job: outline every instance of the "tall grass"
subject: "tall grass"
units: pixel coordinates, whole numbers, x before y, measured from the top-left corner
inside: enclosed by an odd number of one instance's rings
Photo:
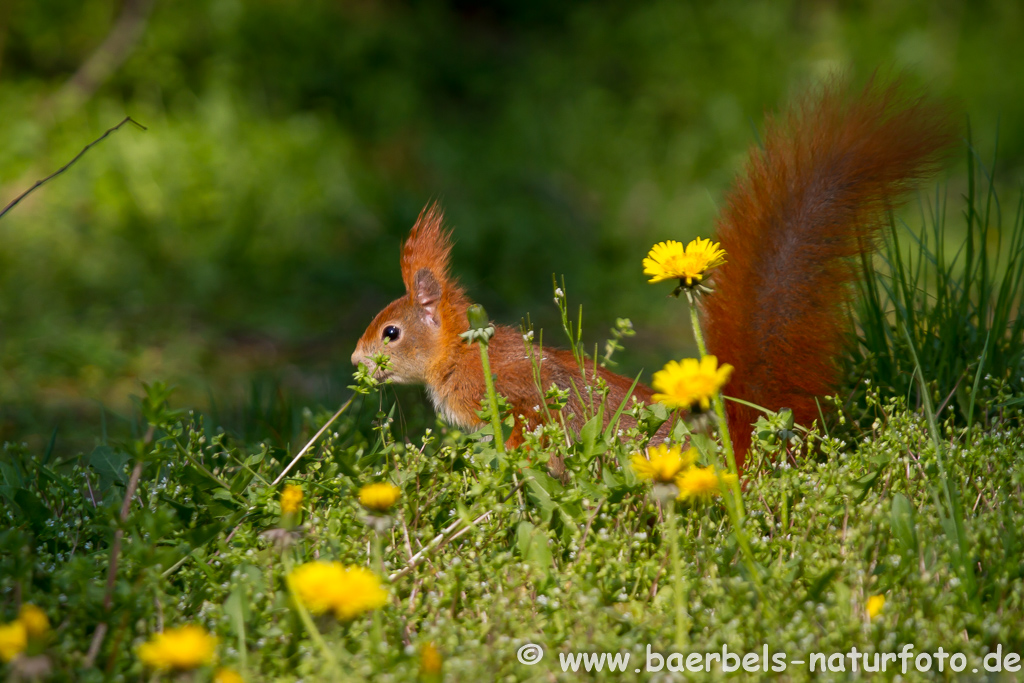
[[[1020,192],[1009,220],[997,193],[994,173],[982,163],[976,150],[968,144],[966,193],[963,198],[963,231],[947,222],[947,187],[938,192],[932,205],[921,203],[921,232],[892,221],[881,250],[883,268],[875,269],[865,256],[862,265],[865,272],[856,306],[859,323],[858,343],[851,353],[855,375],[893,395],[909,396],[915,404],[922,404],[920,388],[914,381],[916,355],[922,375],[935,393],[939,410],[949,407],[959,423],[969,427],[977,420],[987,421],[1007,405],[1006,396],[1021,392],[1024,376],[1024,192]],[[991,375],[995,390],[980,396],[981,379]],[[965,234],[962,244],[950,245],[950,235]]]
[[[959,226],[947,224],[947,190],[938,192],[932,205],[921,204],[922,228],[919,234],[892,221],[881,252],[885,267],[876,271],[865,256],[862,263],[865,273],[858,302],[860,334],[852,356],[860,380],[852,395],[859,403],[872,392],[905,397],[920,406],[926,416],[936,466],[924,480],[947,540],[952,567],[973,610],[978,608],[979,582],[974,569],[983,548],[971,515],[964,510],[961,487],[970,485],[950,475],[941,423],[958,424],[969,440],[976,420],[986,425],[1007,407],[1020,401],[1009,398],[1022,390],[1024,354],[1024,191],[1018,198],[1012,220],[1006,223],[993,172],[985,167],[972,145],[968,146],[963,242],[951,249],[949,236],[960,234]]]

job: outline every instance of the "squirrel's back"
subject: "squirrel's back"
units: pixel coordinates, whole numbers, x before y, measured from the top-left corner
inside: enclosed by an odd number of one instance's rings
[[[785,116],[767,119],[763,148],[753,150],[745,172],[728,195],[716,232],[728,261],[714,273],[714,292],[703,299],[702,310],[709,351],[736,368],[726,394],[772,409],[792,408],[797,421],[808,425],[819,415],[815,398],[836,391],[840,358],[849,326],[850,283],[856,278],[855,257],[872,251],[888,211],[900,203],[908,191],[936,169],[940,158],[957,137],[945,107],[922,97],[910,97],[899,83],[883,87],[872,81],[858,93],[840,81],[832,81],[819,95],[805,99]],[[728,417],[739,454],[746,452],[757,411],[730,401]]]

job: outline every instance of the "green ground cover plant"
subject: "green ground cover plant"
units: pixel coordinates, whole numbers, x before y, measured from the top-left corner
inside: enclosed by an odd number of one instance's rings
[[[718,500],[678,505],[680,581],[673,578],[663,511],[627,463],[645,437],[641,430],[611,440],[599,430],[552,449],[563,456],[573,475],[565,486],[545,473],[542,454],[502,453],[479,435],[463,435],[438,425],[413,444],[393,437],[391,417],[381,411],[375,432],[362,435],[344,415],[284,481],[303,493],[300,505],[282,503],[282,487],[269,484],[284,468],[285,455],[258,444],[242,444],[208,426],[200,416],[172,409],[166,389],[155,385],[141,404],[147,434],[131,443],[99,446],[86,457],[63,463],[9,444],[5,447],[0,572],[7,621],[15,618],[15,602],[30,603],[44,610],[52,626],[28,651],[49,661],[55,680],[131,680],[160,678],[140,660],[139,647],[158,631],[191,623],[216,636],[217,663],[193,671],[194,680],[210,679],[217,667],[230,667],[248,680],[417,680],[433,675],[425,650],[438,653],[443,680],[600,680],[605,673],[562,673],[558,656],[582,652],[632,653],[625,680],[647,680],[647,644],[656,652],[784,652],[791,662],[818,652],[895,652],[910,642],[920,652],[962,652],[975,667],[1000,645],[1004,654],[1024,648],[1018,628],[1024,594],[1020,565],[1024,426],[1016,413],[965,429],[945,418],[934,440],[925,417],[899,400],[867,395],[876,420],[855,446],[823,436],[817,458],[787,448],[746,481],[743,532],[749,539],[754,564],[742,562],[736,531]],[[302,614],[286,581],[290,568],[316,559],[371,568],[388,594],[384,606],[349,620]],[[362,486],[390,481],[401,494],[385,514],[359,504]],[[533,667],[520,663],[516,654],[527,642],[542,645],[547,655]],[[934,493],[945,475],[962,502],[952,512]],[[960,514],[969,561],[962,563],[948,521]],[[682,642],[677,642],[676,588],[684,590]],[[779,680],[808,680],[807,668],[790,664]],[[106,636],[94,647],[98,625],[106,624]],[[638,408],[642,425],[659,419]],[[909,680],[936,676],[911,672]]]
[[[629,315],[637,335],[619,360],[624,375],[659,368],[666,358],[692,349],[688,322],[670,302],[653,299],[636,273],[636,263],[654,241],[710,236],[719,198],[739,170],[767,112],[777,111],[829,72],[848,69],[860,81],[876,69],[900,74],[933,96],[950,98],[972,123],[976,145],[989,160],[1000,121],[998,177],[1012,200],[1024,166],[1024,92],[1018,87],[1020,4],[899,0],[838,3],[646,0],[642,2],[496,2],[482,7],[452,0],[425,3],[250,0],[5,0],[0,9],[0,204],[63,164],[87,142],[129,114],[149,130],[125,129],[0,222],[0,440],[25,441],[42,451],[58,421],[63,429],[55,447],[62,457],[93,447],[95,426],[106,418],[108,432],[127,439],[139,382],[167,381],[179,387],[179,401],[215,415],[218,425],[281,446],[301,441],[302,407],[345,401],[351,349],[369,317],[395,296],[394,251],[424,204],[439,198],[459,236],[454,252],[462,281],[497,320],[516,321],[528,310],[543,329],[557,326],[544,285],[552,272],[563,274],[589,312],[588,349],[619,316]],[[83,67],[112,43],[126,49],[101,79],[81,79]],[[402,406],[412,422],[429,413],[416,392],[405,392]],[[117,40],[123,14],[141,16],[134,42]],[[965,193],[966,180],[950,178],[951,200]]]
[[[128,114],[148,129],[125,128],[0,220],[0,677],[15,681],[487,681],[850,680],[1017,680],[1024,647],[1024,419],[1024,204],[1018,4],[874,0],[858,3],[746,2],[448,2],[0,0],[0,186],[4,204]],[[875,262],[865,262],[842,392],[823,399],[818,423],[796,426],[785,412],[760,419],[744,477],[731,486],[728,445],[712,430],[694,436],[697,453],[657,450],[658,467],[636,461],[669,413],[664,406],[599,406],[578,433],[548,424],[519,450],[505,447],[510,418],[494,394],[480,408],[487,428],[469,435],[437,421],[419,389],[379,384],[347,364],[357,333],[399,286],[393,262],[400,239],[428,198],[442,198],[459,233],[460,278],[500,320],[531,310],[537,341],[555,345],[560,323],[573,349],[632,376],[687,353],[691,322],[678,301],[652,296],[638,268],[647,244],[706,232],[763,116],[827,72],[851,63],[854,79],[890,66],[935,95],[953,96],[975,126],[966,146],[967,170],[897,216]],[[634,429],[602,429],[600,417],[621,409],[637,419]],[[562,272],[554,309],[536,284]],[[568,289],[588,306],[586,324],[566,302]],[[545,408],[557,413],[568,395],[552,390]],[[557,458],[568,471],[556,479],[546,467]],[[470,342],[486,338],[483,313]],[[677,442],[696,426],[677,423]]]
[[[104,442],[86,454],[57,458],[52,443],[41,451],[7,442],[0,466],[0,591],[6,598],[0,623],[0,648],[8,676],[57,680],[395,680],[672,680],[672,676],[838,680],[878,667],[905,680],[1015,676],[1024,641],[1017,626],[1024,615],[1021,549],[1024,424],[1020,414],[1019,365],[981,374],[982,358],[965,366],[971,384],[967,422],[922,368],[924,334],[906,323],[908,311],[889,305],[887,344],[901,335],[910,350],[910,402],[879,374],[861,378],[855,403],[833,396],[826,423],[795,427],[780,413],[761,420],[741,491],[723,484],[675,503],[664,486],[685,487],[672,471],[662,484],[652,468],[637,469],[636,456],[669,415],[663,406],[624,405],[638,425],[627,430],[601,429],[601,405],[577,435],[556,424],[527,436],[525,447],[509,451],[494,434],[513,425],[496,396],[484,401],[485,430],[467,435],[438,422],[415,438],[396,428],[396,409],[383,386],[360,369],[344,410],[306,412],[305,429],[323,433],[299,454],[228,434],[202,413],[181,409],[166,384],[150,384],[138,401],[135,438]],[[991,315],[965,316],[963,339],[1000,338],[1007,358],[1017,358],[1013,338],[994,324],[1017,325],[1019,300],[992,287]],[[727,453],[709,435],[694,435],[696,465],[725,467]],[[576,346],[582,321],[572,321],[563,282],[556,300],[566,332]],[[947,285],[981,311],[977,292],[947,268]],[[556,480],[544,466],[553,457],[563,459],[569,475]],[[884,278],[887,291],[916,288],[898,273]],[[485,313],[468,341],[486,346]],[[934,278],[941,261],[929,258],[920,268]],[[552,411],[566,397],[550,394]],[[864,345],[864,356],[887,351]]]

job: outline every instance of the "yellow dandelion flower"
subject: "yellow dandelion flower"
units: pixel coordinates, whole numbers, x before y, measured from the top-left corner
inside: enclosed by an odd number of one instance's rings
[[[322,614],[330,610],[333,606],[334,593],[338,585],[344,580],[345,572],[344,566],[336,562],[316,561],[301,565],[290,573],[290,578],[298,597],[307,608],[315,614]]]
[[[367,485],[361,488],[359,492],[359,500],[362,505],[367,508],[379,512],[386,512],[393,506],[401,494],[401,489],[388,482],[382,482]]]
[[[670,361],[653,376],[654,400],[663,404],[672,409],[687,409],[697,405],[703,410],[709,410],[711,400],[729,378],[733,369],[732,365],[724,364],[719,367],[717,357],[709,355],[699,359],[684,359],[680,362]]]
[[[34,638],[41,638],[46,634],[50,626],[47,616],[43,610],[36,606],[25,602],[22,606],[19,612],[18,621],[23,624],[29,637]]]
[[[882,610],[886,601],[884,595],[881,594],[872,596],[867,599],[866,606],[866,611],[869,619],[873,620]]]
[[[212,663],[214,659],[217,639],[200,626],[186,625],[181,627],[168,629],[161,633],[157,633],[148,641],[137,648],[138,656],[143,663],[153,668],[163,670],[187,670]]]
[[[682,501],[689,500],[707,502],[713,497],[721,494],[721,485],[730,485],[736,481],[735,475],[720,472],[711,467],[692,467],[680,473],[675,480],[680,492],[678,499]]]
[[[338,562],[316,561],[299,566],[289,576],[298,597],[313,614],[321,614],[332,610],[338,619],[349,620],[365,612],[381,608],[386,604],[388,596],[376,574],[363,567],[355,566],[345,567]]]
[[[284,489],[281,494],[280,503],[282,513],[289,514],[298,512],[301,508],[304,497],[301,487],[289,484]]]
[[[213,677],[213,683],[244,683],[244,680],[239,673],[231,669],[225,668],[220,668]]]
[[[442,656],[433,642],[428,642],[421,648],[420,655],[420,670],[423,675],[435,675],[441,672],[443,661]]]
[[[648,256],[643,260],[644,274],[651,276],[650,284],[670,279],[678,279],[687,286],[693,286],[694,282],[700,283],[708,270],[725,263],[725,253],[718,243],[705,239],[697,238],[684,247],[680,242],[670,240],[656,244],[650,251]]]
[[[20,621],[15,621],[8,624],[0,625],[0,659],[4,662],[9,662],[27,649],[28,639],[28,633],[24,624]]]
[[[683,453],[678,445],[670,446],[663,444],[647,449],[646,456],[641,453],[634,453],[631,458],[631,468],[640,480],[649,480],[660,483],[673,483],[678,474],[683,470],[693,465],[696,460],[696,451],[692,448]]]
[[[337,618],[343,620],[350,620],[363,613],[381,608],[387,603],[388,595],[382,586],[378,576],[366,568],[357,566],[352,566],[347,568],[344,582],[338,588],[335,595],[333,609]]]

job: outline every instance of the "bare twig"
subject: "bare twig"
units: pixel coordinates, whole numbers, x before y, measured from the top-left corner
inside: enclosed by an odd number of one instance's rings
[[[55,98],[57,102],[66,106],[77,105],[88,99],[125,61],[143,34],[151,10],[156,0],[125,0],[121,13],[105,39],[61,89]]]
[[[105,637],[108,627],[106,622],[101,622],[97,624],[88,652],[83,663],[85,668],[91,668],[98,654],[101,644]]]
[[[120,513],[121,526],[115,531],[114,540],[111,546],[107,581],[103,604],[105,612],[109,612],[112,606],[113,595],[118,567],[120,551],[124,532],[123,526],[126,521],[131,508],[131,504],[141,476],[143,465],[142,461],[137,461],[132,471],[125,494]],[[85,668],[92,667],[108,628],[106,621],[98,623],[85,660]]]
[[[392,574],[388,578],[391,583],[408,574],[425,559],[428,553],[441,547],[450,541],[462,535],[470,527],[458,528],[464,523],[462,519],[458,519],[436,536],[421,550],[412,557],[404,568]],[[491,516],[491,511],[487,511],[474,520],[470,526],[474,526]]]
[[[123,525],[116,530],[112,547],[104,603],[104,609],[109,610],[112,605],[113,590],[117,572],[120,549],[124,533]],[[121,523],[126,522],[134,495],[140,478],[143,466],[142,461],[137,461],[133,469],[123,501],[120,516]]]
[[[393,582],[409,573],[426,558],[427,554],[460,537],[470,529],[486,519],[492,514],[490,509],[462,528],[458,528],[465,522],[460,518],[444,529],[417,553],[410,558],[406,566],[388,577],[389,581]],[[517,485],[498,503],[502,505],[510,500],[512,496],[516,495],[526,483],[525,479]]]
[[[353,402],[355,395],[353,395],[321,428],[312,438],[297,454],[276,479],[272,482],[272,486],[278,485],[292,468],[296,465],[301,458],[316,442],[320,437],[329,427]]]
[[[6,2],[0,4],[0,72],[2,72],[3,58],[5,53],[4,48],[6,43],[6,39],[9,31],[10,19],[12,12],[12,7],[14,3]]]
[[[84,147],[78,154],[62,167],[48,176],[38,181],[30,188],[18,196],[8,204],[4,208],[0,213],[0,219],[5,215],[26,197],[48,181],[63,173],[83,156],[90,149],[126,124],[131,123],[142,130],[147,130],[147,128],[127,115],[121,122],[109,129],[98,138]]]

